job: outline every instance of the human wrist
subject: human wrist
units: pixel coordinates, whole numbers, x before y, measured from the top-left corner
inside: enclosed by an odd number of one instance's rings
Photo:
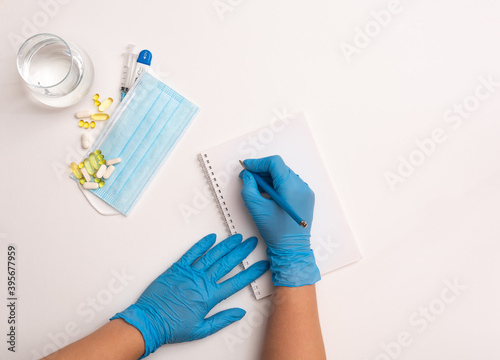
[[[121,319],[138,330],[142,337],[144,344],[144,354],[139,358],[141,359],[146,357],[157,350],[162,345],[157,336],[152,336],[152,334],[158,334],[160,333],[151,320],[150,322],[150,314],[137,304],[133,304],[123,311],[117,314],[109,320]]]
[[[119,339],[127,339],[122,344],[124,351],[126,347],[130,353],[130,354],[134,353],[138,357],[143,355],[145,352],[145,345],[144,338],[141,332],[136,327],[132,325],[122,318],[115,318],[108,323],[113,334],[117,335]]]
[[[273,284],[276,286],[295,287],[314,284],[321,279],[320,273],[316,263],[313,251],[310,248],[301,250],[284,252],[274,250],[268,246],[267,253],[270,263],[270,269],[271,271]]]

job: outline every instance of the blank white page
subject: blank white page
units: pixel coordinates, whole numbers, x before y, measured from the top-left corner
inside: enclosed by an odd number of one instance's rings
[[[322,275],[326,273],[359,260],[361,256],[350,229],[311,133],[305,115],[300,113],[285,119],[280,119],[268,126],[202,152],[199,156],[205,171],[210,180],[224,220],[228,227],[229,234],[240,233],[245,238],[255,236],[259,238],[257,249],[242,263],[245,268],[259,260],[266,259],[266,246],[244,204],[241,195],[242,182],[238,175],[242,168],[238,161],[250,158],[259,158],[274,155],[280,155],[288,166],[294,170],[311,188],[315,192],[316,200],[311,231],[311,246],[315,254],[317,264]],[[269,271],[251,285],[257,299],[270,295],[273,288]]]

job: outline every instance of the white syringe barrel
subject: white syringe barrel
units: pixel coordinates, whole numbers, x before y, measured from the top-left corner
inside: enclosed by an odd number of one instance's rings
[[[122,53],[124,60],[121,82],[121,88],[127,88],[128,91],[128,85],[132,76],[134,72],[134,66],[137,60],[138,54],[134,54],[135,45],[129,43],[127,47],[125,53]]]

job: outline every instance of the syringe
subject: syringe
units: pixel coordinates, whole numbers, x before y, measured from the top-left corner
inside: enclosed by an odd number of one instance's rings
[[[133,71],[131,69],[137,59],[137,54],[132,53],[134,52],[135,45],[129,43],[127,47],[125,53],[121,53],[124,57],[124,61],[122,73],[120,89],[121,95],[121,102],[129,90],[128,83],[129,85],[129,79]]]

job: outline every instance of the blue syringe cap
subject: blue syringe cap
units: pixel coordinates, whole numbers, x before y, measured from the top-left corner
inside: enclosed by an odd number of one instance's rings
[[[137,61],[139,63],[141,63],[149,66],[150,64],[151,66],[152,55],[150,51],[148,50],[142,50],[139,54]]]

